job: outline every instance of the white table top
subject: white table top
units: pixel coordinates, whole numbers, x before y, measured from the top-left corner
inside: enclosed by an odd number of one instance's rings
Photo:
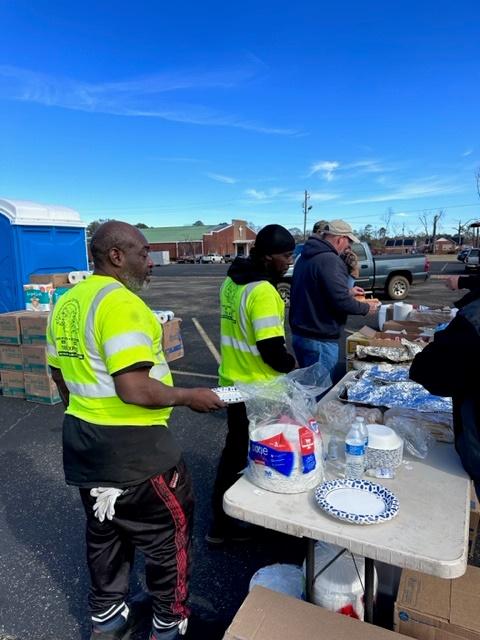
[[[436,443],[424,461],[408,456],[408,464],[399,468],[395,479],[378,481],[395,493],[401,503],[398,515],[389,522],[376,525],[359,525],[344,523],[327,515],[317,506],[312,491],[301,494],[277,494],[259,488],[243,477],[224,494],[224,510],[231,516],[270,529],[296,536],[320,540],[344,547],[357,554],[397,566],[444,578],[457,578],[466,571],[470,497],[470,480],[464,471],[452,445]],[[323,398],[325,402],[335,396],[337,392],[333,390]]]

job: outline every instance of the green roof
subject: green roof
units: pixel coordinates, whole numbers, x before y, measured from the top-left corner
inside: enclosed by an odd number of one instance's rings
[[[149,243],[168,242],[195,241],[201,241],[203,237],[203,234],[207,233],[216,228],[219,225],[193,225],[191,226],[165,227],[142,229],[142,231]]]

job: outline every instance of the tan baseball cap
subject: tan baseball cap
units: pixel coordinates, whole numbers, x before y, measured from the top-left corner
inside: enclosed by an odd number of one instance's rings
[[[348,223],[340,219],[328,221],[325,225],[322,230],[325,233],[333,235],[344,236],[348,237],[353,243],[358,243],[361,241],[354,235],[352,227]]]

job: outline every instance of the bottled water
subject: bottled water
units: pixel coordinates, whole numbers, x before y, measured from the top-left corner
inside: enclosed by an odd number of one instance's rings
[[[333,460],[337,460],[339,456],[338,451],[338,441],[336,436],[332,435],[329,441],[328,446],[328,459]]]
[[[359,479],[363,476],[365,461],[365,439],[360,429],[359,423],[355,421],[352,425],[345,439],[345,457],[346,461],[345,472],[345,477],[352,479]]]
[[[368,446],[368,441],[369,437],[368,430],[364,422],[364,418],[360,416],[355,417],[355,421],[358,425],[360,432],[362,435],[364,439],[365,449],[365,453]]]

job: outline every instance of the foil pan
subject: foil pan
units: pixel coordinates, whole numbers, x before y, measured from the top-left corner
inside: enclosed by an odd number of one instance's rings
[[[366,377],[362,378],[347,388],[347,400],[351,402],[392,408],[399,407],[412,409],[423,412],[452,412],[452,399],[432,395],[419,384],[412,382],[399,382],[388,384],[379,383]]]
[[[415,356],[423,349],[425,345],[402,339],[398,347],[394,347],[362,345],[358,345],[356,348],[356,356],[360,359],[367,359],[365,358],[375,359],[397,363],[400,362],[409,362],[413,360]]]
[[[409,367],[400,365],[382,364],[376,364],[364,371],[363,376],[371,379],[386,383],[399,382],[405,382],[409,381]]]

